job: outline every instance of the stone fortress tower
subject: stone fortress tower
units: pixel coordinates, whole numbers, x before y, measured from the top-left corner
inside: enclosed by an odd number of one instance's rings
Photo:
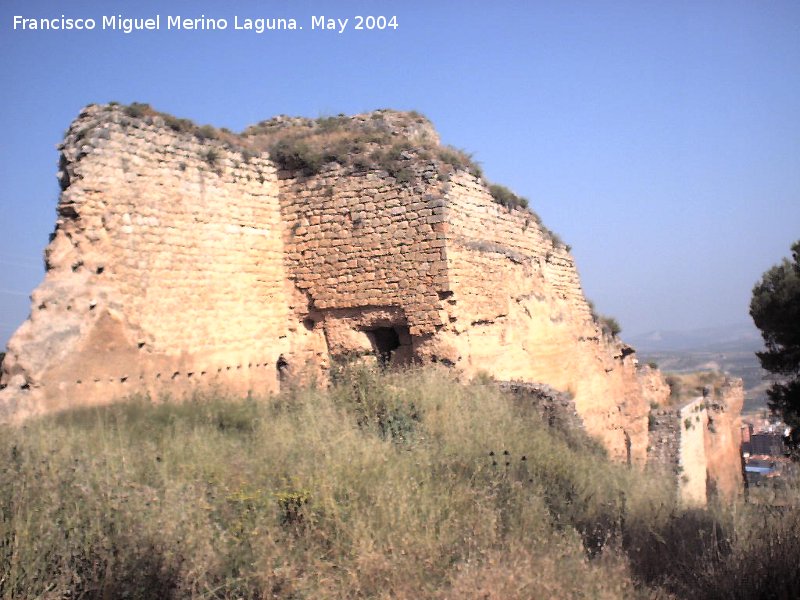
[[[613,458],[641,466],[648,460],[650,409],[670,393],[658,371],[638,364],[634,352],[603,327],[583,295],[576,267],[567,247],[507,190],[489,187],[466,155],[441,144],[431,124],[418,114],[385,111],[315,120],[278,117],[235,135],[159,113],[146,106],[91,105],[72,124],[60,148],[58,221],[46,252],[47,272],[44,282],[33,292],[30,318],[13,334],[0,374],[0,420],[11,421],[71,407],[98,404],[138,392],[179,396],[194,389],[220,386],[242,394],[275,392],[287,378],[315,372],[323,376],[332,359],[373,354],[390,363],[433,362],[454,366],[469,376],[484,371],[498,379],[543,383],[570,395],[587,431],[602,442]]]

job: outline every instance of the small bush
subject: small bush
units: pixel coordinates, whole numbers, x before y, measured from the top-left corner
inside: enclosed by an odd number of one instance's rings
[[[286,525],[292,525],[296,526],[302,524],[304,517],[304,510],[310,499],[310,492],[306,490],[298,491],[284,491],[275,494],[280,510],[280,523]]]
[[[503,206],[510,209],[517,208],[528,208],[528,199],[519,196],[506,187],[498,184],[493,184],[489,186],[489,191],[494,201]]]
[[[279,141],[272,147],[271,152],[272,158],[283,168],[289,171],[298,171],[307,176],[317,174],[325,164],[325,160],[321,153],[314,149],[305,141],[301,139],[284,139]]]
[[[166,114],[162,115],[167,126],[174,131],[181,133],[194,131],[196,129],[196,125],[189,119],[178,118],[172,115]]]
[[[601,315],[598,318],[599,325],[604,334],[611,337],[617,337],[621,332],[621,327],[617,320],[613,317]]]
[[[148,103],[144,103],[134,102],[124,108],[124,111],[127,116],[134,118],[140,118],[157,114]]]
[[[219,138],[219,134],[218,130],[214,127],[210,125],[204,125],[195,129],[195,134],[200,140],[217,139]]]
[[[396,143],[387,148],[382,148],[375,151],[372,155],[374,165],[386,171],[390,176],[395,178],[400,183],[406,183],[412,180],[415,174],[411,164],[411,159],[413,155],[413,150],[410,144],[404,142],[402,143]]]
[[[215,166],[220,157],[219,153],[215,148],[210,148],[202,153],[203,158],[210,166]]]
[[[316,120],[316,124],[321,132],[331,132],[345,128],[349,122],[351,120],[343,115],[334,116],[321,117]]]
[[[456,170],[462,170],[470,173],[479,178],[483,178],[483,172],[481,166],[474,159],[471,154],[463,150],[450,146],[440,146],[436,148],[435,155],[438,160]]]
[[[252,150],[248,149],[243,149],[241,152],[243,162],[247,164],[251,162],[259,154]]]
[[[400,442],[410,441],[416,433],[417,426],[422,420],[421,415],[413,401],[407,401],[399,394],[388,393],[381,384],[382,378],[377,367],[357,364],[351,365],[344,364],[337,367],[334,377],[337,384],[335,398],[341,405],[354,414],[355,420],[359,427],[372,431],[382,438]]]

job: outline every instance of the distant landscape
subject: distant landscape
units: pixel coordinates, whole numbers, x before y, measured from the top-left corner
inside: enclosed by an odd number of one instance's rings
[[[745,324],[676,331],[656,331],[627,337],[626,341],[636,348],[641,362],[655,362],[663,372],[688,372],[702,370],[712,370],[721,371],[743,379],[745,390],[745,403],[742,411],[743,415],[759,414],[767,409],[765,392],[771,383],[764,378],[769,374],[762,370],[755,352],[763,348],[761,336],[753,325]]]

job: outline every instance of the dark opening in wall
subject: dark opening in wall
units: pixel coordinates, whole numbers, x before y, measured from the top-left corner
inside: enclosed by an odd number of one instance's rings
[[[624,436],[626,452],[626,463],[629,468],[632,464],[632,449],[631,451],[632,445],[631,438],[628,432],[624,430]]]
[[[408,337],[408,327],[379,327],[368,331],[366,333],[379,362],[382,366],[386,366],[390,364],[392,359],[392,355],[401,345],[401,337]]]
[[[278,381],[280,385],[287,380],[289,375],[289,363],[281,353],[276,363],[276,368],[278,376]]]

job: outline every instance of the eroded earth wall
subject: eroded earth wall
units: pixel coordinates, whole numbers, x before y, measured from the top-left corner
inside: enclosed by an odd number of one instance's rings
[[[552,238],[531,213],[521,210],[509,210],[494,203],[485,186],[473,176],[459,174],[451,180],[447,196],[447,260],[451,295],[445,300],[446,325],[437,335],[437,352],[468,373],[487,371],[499,379],[544,382],[556,389],[573,395],[576,407],[589,433],[601,439],[613,457],[642,465],[646,459],[648,406],[643,397],[632,352],[615,339],[602,333],[583,294],[573,259],[564,245]]]
[[[743,475],[741,457],[741,412],[744,401],[744,391],[742,379],[727,379],[722,385],[715,389],[713,393],[707,400],[708,422],[705,435],[705,451],[709,480],[709,497],[719,497],[726,500],[730,500],[743,493]]]
[[[120,108],[91,106],[72,125],[61,147],[60,181],[62,186],[56,230],[46,252],[48,268],[44,282],[33,292],[31,316],[11,338],[0,381],[0,410],[17,418],[70,406],[109,402],[115,397],[141,392],[178,394],[197,387],[220,384],[241,394],[255,386],[269,390],[277,385],[275,362],[287,347],[288,306],[276,172],[269,160],[244,156],[223,146],[171,130],[159,117],[132,120]]]
[[[742,494],[744,485],[740,449],[740,413],[744,397],[742,381],[738,379],[723,378],[720,382],[707,388],[703,395],[682,401],[677,406],[653,405],[649,419],[650,441],[648,448],[648,469],[659,473],[674,480],[679,497],[688,505],[702,505],[712,498],[730,502]]]

